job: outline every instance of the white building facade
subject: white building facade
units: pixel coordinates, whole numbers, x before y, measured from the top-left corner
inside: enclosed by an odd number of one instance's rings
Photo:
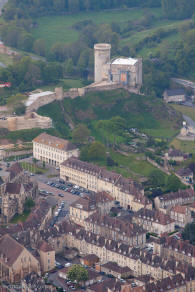
[[[73,156],[75,157],[79,157],[79,149],[73,144],[66,140],[49,135],[45,133],[43,133],[36,137],[33,141],[33,157],[38,160],[43,161],[48,164],[55,166],[58,166],[69,158]]]

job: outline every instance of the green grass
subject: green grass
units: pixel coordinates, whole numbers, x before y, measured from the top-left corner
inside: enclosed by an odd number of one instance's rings
[[[37,166],[37,165],[25,162],[22,162],[20,163],[23,169],[32,173],[37,174],[43,174],[47,172],[48,170],[48,169]]]
[[[134,127],[138,128],[156,137],[169,138],[177,134],[181,124],[181,116],[171,108],[163,103],[160,99],[132,94],[122,89],[113,91],[99,92],[90,93],[83,97],[79,97],[73,100],[65,98],[63,101],[63,106],[66,113],[71,118],[75,125],[82,123],[86,123],[91,130],[92,134],[98,140],[105,142],[105,139],[112,141],[116,139],[120,142],[125,142],[124,136],[104,130],[100,129],[96,127],[97,121],[102,120],[108,120],[116,116],[120,116],[126,120],[129,128]],[[64,127],[66,127],[60,106],[58,102],[54,102],[39,109],[38,113],[52,118],[55,127],[58,131]],[[172,113],[170,115],[170,109]]]
[[[171,142],[170,146],[172,145],[177,149],[179,149],[187,153],[192,153],[195,157],[195,142],[191,141],[183,141],[176,138]]]
[[[79,21],[88,20],[93,20],[93,22],[97,24],[106,23],[112,23],[113,21],[117,22],[121,25],[128,21],[134,21],[143,17],[146,11],[150,11],[156,15],[160,15],[160,9],[127,9],[125,10],[118,10],[94,12],[85,12],[73,15],[55,16],[41,17],[36,20],[38,24],[37,28],[33,29],[33,35],[35,39],[41,38],[45,39],[48,46],[50,47],[57,42],[63,42],[69,44],[78,40],[80,34],[76,30],[71,27]]]
[[[134,154],[132,153],[127,156],[115,152],[111,152],[111,156],[114,160],[114,161],[118,163],[119,166],[118,167],[109,167],[109,169],[118,172],[127,177],[131,177],[135,179],[141,175],[142,176],[148,177],[152,171],[158,169],[145,160],[145,158],[143,154]],[[120,166],[123,166],[122,169]]]
[[[176,104],[172,104],[172,107],[176,110],[187,116],[188,116],[195,121],[195,108],[190,107]]]
[[[7,66],[14,64],[13,63],[13,58],[10,56],[9,55],[0,53],[0,62],[1,62]]]
[[[10,222],[11,223],[15,224],[19,222],[25,222],[27,219],[30,213],[30,211],[25,211],[24,213],[19,215],[15,215]]]

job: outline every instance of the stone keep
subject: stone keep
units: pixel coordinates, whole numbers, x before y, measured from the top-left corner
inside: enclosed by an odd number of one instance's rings
[[[142,84],[142,59],[138,58],[137,59],[133,58],[128,58],[122,57],[116,58],[112,60],[110,59],[111,45],[109,44],[95,44],[94,48],[95,62],[95,83],[107,82],[109,84],[118,84],[122,86],[129,87],[140,88]]]
[[[95,44],[94,48],[95,62],[95,83],[97,83],[103,81],[103,80],[108,78],[108,71],[110,60],[111,45],[109,44]]]

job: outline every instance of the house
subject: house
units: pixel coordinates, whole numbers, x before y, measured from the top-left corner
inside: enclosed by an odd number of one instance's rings
[[[131,276],[133,274],[132,270],[128,267],[127,266],[123,267],[121,267],[115,262],[107,262],[107,263],[100,265],[100,271],[105,273],[106,274],[110,274],[114,276],[114,277],[119,279],[123,278],[127,278]]]
[[[38,250],[40,257],[41,269],[43,273],[47,272],[55,268],[55,251],[47,242],[43,241],[42,241],[39,246]]]
[[[87,266],[91,267],[95,266],[95,264],[99,262],[99,257],[97,255],[93,254],[89,254],[85,256],[80,259],[81,264]]]
[[[193,171],[189,168],[183,168],[179,169],[176,173],[176,174],[184,183],[191,184],[193,183]]]
[[[164,213],[157,210],[151,210],[144,208],[142,208],[133,215],[133,221],[140,226],[141,226],[146,230],[153,233],[160,235],[164,233],[169,233],[175,230],[175,222],[169,215],[165,214]]]
[[[182,206],[178,205],[171,208],[169,214],[171,218],[175,221],[175,225],[179,226],[184,228],[186,224],[192,222],[193,220],[191,216],[191,212],[188,206]]]
[[[169,149],[168,153],[165,153],[165,159],[178,162],[181,162],[187,159],[188,159],[189,155],[184,153],[181,151],[180,150],[171,148],[172,149]]]
[[[185,101],[186,100],[186,96],[185,91],[184,89],[174,89],[170,90],[165,90],[163,94],[164,101],[167,103],[171,103],[172,102],[177,103],[181,103]]]
[[[33,157],[39,160],[54,166],[59,166],[59,164],[65,161],[72,156],[77,157],[79,156],[79,149],[73,144],[66,140],[49,135],[45,133],[42,133],[33,140]]]
[[[40,266],[39,262],[28,250],[9,235],[6,234],[0,238],[0,276],[1,280],[7,281],[11,283],[18,282],[22,279],[27,275],[31,273],[31,272],[40,273]]]
[[[174,206],[179,205],[190,204],[194,202],[195,202],[195,191],[191,189],[188,189],[184,190],[178,190],[177,192],[173,192],[166,194],[165,194],[162,196],[157,197],[154,199],[155,207],[155,208],[160,209],[169,209]]]

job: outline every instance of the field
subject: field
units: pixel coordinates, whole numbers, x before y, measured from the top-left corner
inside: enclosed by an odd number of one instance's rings
[[[175,105],[172,105],[173,108],[178,111],[185,115],[190,117],[191,119],[195,121],[195,108],[190,107],[181,105],[173,104]]]
[[[188,153],[192,153],[193,155],[193,159],[195,163],[195,142],[191,141],[182,141],[176,138],[171,142],[170,146],[171,145],[173,146],[177,149],[180,149],[185,152]]]
[[[79,36],[78,32],[72,28],[73,25],[80,21],[92,19],[96,24],[107,23],[112,23],[113,20],[119,23],[122,23],[129,20],[135,20],[144,16],[144,10],[132,9],[127,10],[105,11],[81,13],[73,15],[55,16],[42,17],[37,19],[38,27],[33,30],[33,34],[34,38],[42,38],[46,40],[48,46],[52,46],[55,42],[63,42],[68,44],[77,41]],[[159,9],[157,9],[155,13],[159,13]]]
[[[142,20],[147,13],[151,14],[158,17],[158,20],[154,20],[150,26],[151,27],[146,27],[138,31],[134,30],[131,31],[129,37],[121,38],[120,43],[121,47],[127,44],[136,44],[145,38],[145,37],[150,36],[154,33],[159,29],[164,28],[162,29],[168,32],[175,29],[175,31],[168,36],[163,38],[159,44],[149,48],[144,48],[139,51],[139,55],[146,58],[149,54],[157,52],[160,47],[163,46],[171,51],[171,46],[174,45],[174,41],[181,39],[181,36],[176,30],[180,28],[181,25],[189,23],[189,20],[179,21],[169,21],[165,19],[162,19],[162,14],[161,9],[157,8],[150,9],[142,8],[144,9],[131,8],[133,9],[119,10],[115,10],[95,12],[85,12],[74,15],[54,16],[42,17],[37,19],[38,26],[34,28],[32,32],[35,39],[41,38],[45,39],[48,48],[49,48],[56,43],[60,42],[62,43],[71,44],[79,39],[79,32],[73,28],[73,25],[80,21],[87,20],[91,20],[97,24],[117,22],[122,29],[128,21],[138,21]]]

